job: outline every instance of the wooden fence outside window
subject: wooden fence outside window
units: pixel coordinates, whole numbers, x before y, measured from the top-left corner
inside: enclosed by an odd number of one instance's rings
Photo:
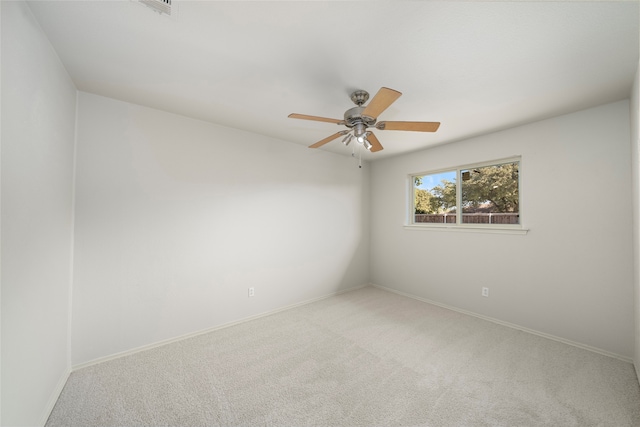
[[[519,224],[519,213],[468,213],[470,214],[462,213],[462,224]],[[456,224],[456,213],[450,213],[448,214],[415,214],[414,223],[439,223]]]

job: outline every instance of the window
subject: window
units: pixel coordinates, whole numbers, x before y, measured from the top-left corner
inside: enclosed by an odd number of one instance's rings
[[[456,223],[457,197],[456,170],[440,172],[426,175],[414,176],[414,223]]]
[[[454,225],[472,227],[512,227],[520,225],[520,197],[519,190],[520,160],[517,158],[467,166],[436,172],[411,175],[412,194],[411,207],[412,225]]]

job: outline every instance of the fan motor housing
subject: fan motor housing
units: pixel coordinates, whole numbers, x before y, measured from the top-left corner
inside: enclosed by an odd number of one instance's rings
[[[345,125],[350,128],[352,128],[358,124],[363,123],[367,127],[371,127],[375,125],[376,119],[367,116],[363,116],[362,113],[366,108],[358,106],[350,109],[345,112],[344,117]]]

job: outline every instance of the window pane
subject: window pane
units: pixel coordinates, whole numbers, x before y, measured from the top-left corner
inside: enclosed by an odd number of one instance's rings
[[[414,223],[456,223],[456,171],[448,171],[440,173],[421,176],[414,176]]]
[[[462,223],[473,224],[519,224],[519,191],[518,186],[519,162],[466,169],[461,170],[462,212]]]

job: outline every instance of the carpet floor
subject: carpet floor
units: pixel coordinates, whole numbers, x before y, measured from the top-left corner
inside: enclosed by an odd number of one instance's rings
[[[366,287],[282,312],[75,371],[70,376],[46,426],[456,426],[617,426],[640,426],[640,389],[632,364],[371,287]]]

